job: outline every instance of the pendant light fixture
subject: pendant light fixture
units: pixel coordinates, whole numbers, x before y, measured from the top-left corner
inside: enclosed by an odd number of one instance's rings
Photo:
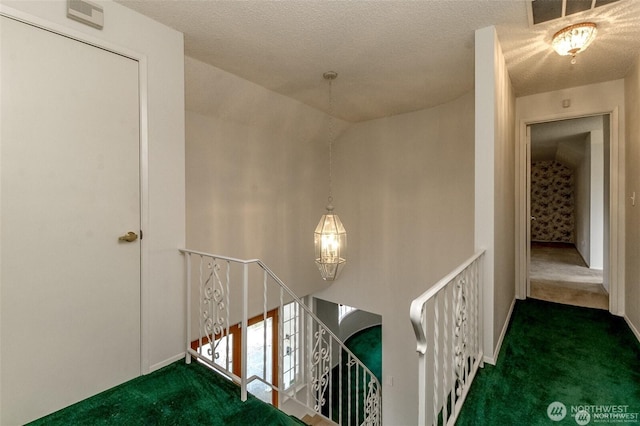
[[[583,22],[566,27],[555,33],[552,40],[552,46],[557,53],[562,56],[572,55],[571,63],[576,64],[576,54],[584,51],[595,38],[597,31],[597,25],[592,22]]]
[[[332,148],[334,135],[332,83],[337,77],[337,72],[330,71],[323,74],[323,78],[328,81],[329,87],[329,189],[328,204],[326,208],[326,212],[321,218],[314,232],[315,262],[319,269],[322,277],[326,281],[332,281],[336,279],[344,266],[346,262],[347,236],[345,229],[337,214],[334,213],[332,193]]]

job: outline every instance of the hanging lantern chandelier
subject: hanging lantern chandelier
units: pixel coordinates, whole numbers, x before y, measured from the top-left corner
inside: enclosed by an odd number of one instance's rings
[[[330,71],[323,74],[323,78],[328,81],[329,85],[329,189],[328,204],[326,208],[326,212],[321,218],[314,232],[315,262],[319,269],[322,277],[326,281],[332,281],[336,279],[344,266],[346,262],[347,236],[345,229],[337,214],[333,212],[334,208],[332,202],[332,148],[334,135],[333,122],[333,106],[332,83],[337,77],[337,72]]]

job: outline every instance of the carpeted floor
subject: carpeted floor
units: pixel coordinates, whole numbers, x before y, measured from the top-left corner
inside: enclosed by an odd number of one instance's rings
[[[584,408],[589,414],[591,423],[640,424],[640,344],[623,319],[602,311],[529,299],[525,301],[517,301],[509,328],[496,366],[487,365],[479,371],[458,419],[457,425],[577,425],[575,413]],[[630,420],[624,422],[604,421],[603,410],[624,411]],[[557,417],[552,422],[547,410],[553,402],[561,402],[565,408],[565,417],[560,419],[562,410],[555,405]],[[585,414],[581,413],[580,424],[585,424]]]
[[[187,365],[181,360],[153,373],[133,380],[30,423],[31,426],[82,425],[252,425],[258,426],[301,425],[305,423],[280,411],[250,395],[248,400],[244,403],[240,401],[240,387],[196,362]],[[376,326],[363,331],[355,335],[345,344],[357,356],[361,358],[377,377],[381,378],[381,326]],[[361,388],[359,397],[363,398]]]
[[[275,425],[286,426],[304,425],[304,423],[282,412],[250,395],[248,400],[243,403],[240,399],[240,387],[196,362],[187,365],[183,361],[179,361],[148,375],[140,377],[40,419],[29,425],[66,425],[236,425],[240,426],[253,425]]]
[[[608,309],[609,303],[608,294],[603,285],[603,270],[589,269],[573,244],[546,243],[532,243],[531,249],[530,276],[530,296],[537,299],[579,306],[603,309]]]

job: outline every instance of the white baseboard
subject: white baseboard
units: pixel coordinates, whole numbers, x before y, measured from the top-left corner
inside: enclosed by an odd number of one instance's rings
[[[624,317],[625,320],[632,331],[640,343],[640,332],[625,314]]]
[[[185,358],[185,352],[176,355],[172,357],[160,362],[150,366],[149,373],[153,372],[164,367],[177,361]]]
[[[514,308],[516,301],[515,297],[509,309],[507,316],[500,335],[494,352],[491,356],[485,355],[483,359],[484,362],[492,365],[496,365],[501,348],[503,341],[510,323],[511,318]]]

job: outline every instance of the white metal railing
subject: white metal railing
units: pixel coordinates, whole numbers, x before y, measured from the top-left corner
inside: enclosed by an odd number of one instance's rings
[[[247,400],[248,384],[261,382],[277,393],[277,402],[280,407],[291,401],[304,406],[307,413],[314,412],[341,425],[381,425],[381,385],[378,379],[308,307],[259,259],[245,260],[190,250],[180,250],[186,257],[187,337],[186,348],[188,364],[193,357],[230,378],[240,385],[242,401]],[[278,347],[277,375],[271,378],[267,351],[271,350],[265,326],[261,365],[257,372],[247,378],[248,364],[247,332],[240,333],[240,368],[233,362],[232,345],[228,339],[223,343],[225,336],[230,336],[233,325],[237,323],[241,330],[248,330],[250,316],[263,315],[266,324],[268,310],[276,308],[281,313],[285,304],[291,304],[300,315],[296,327],[302,334],[299,345],[294,345],[293,350],[299,351],[300,366],[295,369],[295,379],[283,385],[283,357],[290,354],[283,342],[292,338],[289,334],[283,334],[283,315],[278,315],[277,327]],[[290,377],[292,369],[288,366],[287,371]]]
[[[483,366],[482,333],[482,285],[484,249],[474,255],[412,302],[410,309],[410,317],[416,337],[419,362],[419,425],[454,425],[478,368]]]

